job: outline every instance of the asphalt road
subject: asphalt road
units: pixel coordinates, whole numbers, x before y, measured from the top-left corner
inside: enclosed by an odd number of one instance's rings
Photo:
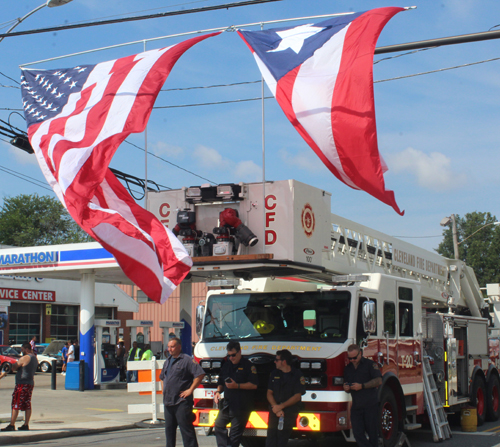
[[[155,429],[138,429],[107,433],[103,434],[46,441],[28,444],[32,446],[44,446],[65,447],[69,445],[78,447],[89,446],[98,446],[109,447],[113,446],[130,447],[137,447],[137,445],[146,445],[150,447],[165,446],[165,438],[163,428]],[[477,433],[462,433],[459,426],[452,426],[453,438],[440,444],[441,446],[460,447],[500,447],[500,424],[497,422],[486,424]],[[332,447],[352,447],[356,444],[346,442],[342,437],[322,439],[315,446],[312,442],[294,440],[289,442],[289,447]],[[408,437],[412,447],[427,447],[436,446],[432,438],[431,430],[421,429],[409,433]],[[211,436],[207,437],[199,433],[198,440],[200,447],[216,447],[215,438]],[[178,433],[177,446],[183,446],[182,439]]]

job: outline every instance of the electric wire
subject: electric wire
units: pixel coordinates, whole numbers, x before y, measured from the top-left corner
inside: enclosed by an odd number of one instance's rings
[[[186,169],[167,160],[153,153],[149,152],[148,151],[148,155],[152,156],[161,160],[173,166],[186,172],[199,178],[207,181],[213,184],[217,183]],[[144,152],[146,150],[137,145],[126,140],[124,142]]]
[[[242,1],[217,5],[197,8],[177,10],[173,11],[142,16],[127,17],[119,19],[114,19],[69,25],[62,25],[53,27],[33,29],[23,31],[6,33],[0,34],[0,38],[37,34],[51,32],[58,32],[64,30],[82,28],[121,23],[144,20],[197,13],[246,6],[280,1],[284,0],[242,0]]]
[[[4,172],[8,174],[21,179],[25,181],[33,184],[39,187],[43,188],[52,192],[52,189],[45,184],[41,181],[39,180],[16,171],[8,168],[4,166],[0,165],[0,171]],[[30,180],[27,179],[32,179]]]

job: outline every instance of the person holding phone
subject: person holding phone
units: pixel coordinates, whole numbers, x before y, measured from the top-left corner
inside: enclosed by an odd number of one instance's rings
[[[239,342],[235,341],[230,341],[227,346],[227,360],[222,367],[218,382],[217,390],[214,396],[214,402],[218,405],[221,401],[221,393],[224,392],[224,398],[220,406],[214,429],[218,447],[238,447],[246,425],[253,407],[253,396],[258,384],[257,371],[255,367],[249,360],[242,357],[241,348]],[[231,422],[231,430],[228,437],[227,425]]]

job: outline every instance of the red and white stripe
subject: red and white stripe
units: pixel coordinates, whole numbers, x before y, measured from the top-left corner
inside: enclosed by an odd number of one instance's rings
[[[163,303],[191,269],[192,261],[180,241],[151,214],[138,205],[108,168],[110,161],[118,147],[129,134],[142,132],[145,128],[157,96],[176,61],[189,48],[200,41],[220,33],[214,33],[190,39],[173,46],[98,64],[94,68],[81,91],[72,95],[60,114],[39,124],[29,126],[29,137],[44,175],[75,221],[87,232],[111,252],[126,275],[153,300]]]

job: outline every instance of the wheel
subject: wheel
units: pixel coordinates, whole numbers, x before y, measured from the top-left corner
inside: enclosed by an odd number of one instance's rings
[[[40,365],[40,369],[43,373],[47,373],[50,372],[51,368],[50,364],[49,363],[44,361]]]
[[[379,410],[380,414],[380,434],[383,440],[384,447],[393,447],[396,445],[399,434],[399,418],[398,409],[395,397],[390,389],[385,388],[382,393]]]
[[[487,382],[486,415],[486,421],[497,421],[500,416],[500,382],[498,378],[495,374],[492,374],[489,381]]]
[[[477,425],[480,426],[484,424],[486,416],[486,387],[484,379],[480,376],[476,374],[472,387],[470,403],[477,408]]]
[[[8,374],[12,371],[12,367],[11,363],[5,362],[4,364],[3,362],[2,368],[1,366],[2,371],[6,372]]]
[[[241,446],[244,447],[265,447],[266,442],[266,438],[264,437],[249,437],[243,436],[241,439]]]

